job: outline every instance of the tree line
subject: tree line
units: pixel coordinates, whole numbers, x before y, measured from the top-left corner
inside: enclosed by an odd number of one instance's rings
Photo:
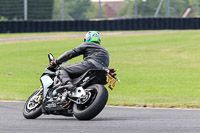
[[[56,20],[60,20],[64,13],[64,19],[71,20],[82,20],[96,18],[98,17],[98,5],[93,4],[90,0],[65,0],[64,3],[64,12],[62,11],[63,5],[62,7],[63,1],[64,0],[26,0],[28,1],[27,8],[28,20],[52,20],[52,19]],[[23,20],[24,18],[24,0],[0,0],[0,19],[3,20]]]
[[[95,4],[90,1],[92,0],[65,0],[64,3],[64,9],[63,6],[63,0],[27,0],[28,2],[28,6],[27,4],[28,10],[27,12],[28,16],[28,20],[60,20],[64,17],[65,20],[85,20],[89,19],[98,18],[98,3]],[[7,20],[23,20],[24,18],[24,0],[0,0],[0,19]],[[181,17],[188,7],[193,9],[193,16],[197,15],[196,14],[195,10],[196,6],[196,1],[198,0],[170,0],[170,16],[173,17]],[[137,11],[138,17],[152,17],[155,13],[161,1],[162,0],[137,0]],[[131,17],[129,18],[135,17],[135,0],[126,0],[122,3],[124,6],[120,11],[119,9],[118,16],[121,17]],[[157,17],[161,17],[165,16],[166,12],[166,0],[164,0]],[[104,8],[102,10],[102,14],[103,18],[106,18],[104,10]]]
[[[166,0],[163,0],[163,2],[160,0],[137,0],[137,13],[138,17],[152,17],[155,15],[156,11],[157,10],[160,3],[162,4],[158,14],[158,17],[165,17],[166,15]],[[196,10],[197,6],[197,0],[169,0],[170,5],[169,6],[169,12],[171,17],[182,17],[182,16],[187,9],[190,8],[192,9],[192,16],[196,16],[197,14]],[[119,16],[131,17],[135,17],[135,1],[131,0],[125,0],[128,1],[124,4],[124,8],[123,9],[119,11]]]

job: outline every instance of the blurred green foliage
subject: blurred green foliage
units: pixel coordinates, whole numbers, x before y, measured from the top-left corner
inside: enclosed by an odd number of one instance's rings
[[[98,17],[98,9],[97,5],[96,5],[89,0],[72,0],[74,1],[69,0],[65,0],[64,13],[64,19],[67,20],[82,20],[96,18]],[[54,4],[53,19],[61,20],[63,11],[62,2],[64,1],[60,0],[54,0]]]
[[[192,16],[196,15],[196,7],[197,1],[195,0],[169,0],[170,4],[170,16],[173,17],[182,17],[184,13],[188,8],[192,8],[193,13]],[[153,17],[156,11],[161,0],[137,0],[138,16],[139,17]],[[135,8],[135,4],[134,0],[129,0],[128,2],[124,2],[124,8],[123,8],[119,11],[119,15],[122,16],[131,17],[135,17],[134,15],[135,13],[134,8]],[[166,13],[166,0],[164,0],[162,4],[161,8],[159,12],[158,17],[165,17]]]

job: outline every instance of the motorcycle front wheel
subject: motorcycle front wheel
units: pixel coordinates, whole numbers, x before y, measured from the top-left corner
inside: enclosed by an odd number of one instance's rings
[[[41,106],[42,108],[41,104],[42,96],[41,88],[39,89],[32,94],[28,99],[25,104],[23,110],[23,116],[27,119],[34,119],[38,117],[42,114],[42,110]]]
[[[108,92],[106,88],[102,85],[98,84],[94,84],[85,89],[86,93],[88,96],[87,102],[86,102],[83,104],[74,104],[73,108],[74,116],[79,120],[89,120],[94,118],[95,117],[102,111],[106,104],[108,99]]]

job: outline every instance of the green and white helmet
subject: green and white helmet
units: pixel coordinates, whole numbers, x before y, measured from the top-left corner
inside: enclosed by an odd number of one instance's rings
[[[95,31],[90,31],[85,35],[84,42],[94,42],[100,44],[101,44],[101,38],[99,32]]]

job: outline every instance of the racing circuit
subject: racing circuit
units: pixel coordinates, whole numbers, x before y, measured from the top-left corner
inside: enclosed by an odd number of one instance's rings
[[[158,133],[162,132],[171,133],[196,133],[200,132],[200,110],[182,109],[168,109],[146,108],[124,107],[120,107],[106,106],[104,110],[95,118],[89,121],[79,121],[73,117],[69,117],[49,115],[43,115],[36,119],[32,120],[28,120],[23,117],[22,112],[24,102],[16,102],[0,101],[0,119],[1,117],[0,126],[0,133],[36,133],[40,132],[45,133],[63,133],[61,132],[74,133]]]
[[[195,133],[200,133],[200,110],[196,109],[170,109],[146,108],[126,107],[122,107],[106,106],[102,112],[95,118],[90,121],[79,121],[73,117],[58,116],[50,115],[41,115],[38,119],[32,120],[28,120],[23,117],[22,111],[24,102],[18,102],[0,101],[0,133],[37,133],[35,132],[52,133],[72,132],[83,133],[85,132],[90,133],[152,133],[158,133],[162,132],[171,133],[186,133],[190,132]],[[58,36],[44,36],[40,37],[30,37],[6,39],[0,39],[0,42],[14,41],[19,40],[33,40],[53,38]],[[130,32],[126,32],[126,34],[148,34],[148,32],[142,32],[138,33]],[[158,34],[162,32],[164,31],[153,31],[153,33]],[[178,32],[176,31],[165,31],[163,32]],[[106,35],[114,34],[112,33],[104,33]],[[118,35],[122,33],[113,33]],[[73,36],[81,36],[80,34]],[[66,35],[62,36],[65,37]]]
[[[200,5],[199,0],[189,0],[185,1],[177,0],[95,0],[76,1],[56,0],[20,0],[10,1],[2,0],[0,6],[0,30],[1,62],[0,66],[1,70],[0,75],[0,133],[200,133],[200,104],[199,92],[200,84],[199,80],[200,52],[200,13],[199,9]],[[24,109],[25,99],[32,94],[34,88],[38,86],[40,74],[47,66],[47,53],[52,52],[57,58],[63,52],[72,48],[83,42],[84,32],[96,30],[102,32],[104,46],[109,51],[111,63],[109,67],[117,69],[117,77],[122,81],[111,94],[109,91],[109,99],[104,109],[97,116],[90,120],[79,120],[74,117],[68,117],[60,115],[45,115],[43,114],[36,119],[26,119]],[[72,107],[71,102],[77,102],[82,104],[78,110],[88,109],[87,116],[91,116],[100,109],[102,103],[106,104],[102,99],[96,104],[95,108],[88,108],[101,91],[97,91],[98,89],[88,87],[88,94],[81,95],[77,96],[75,100],[69,96],[68,102],[62,102],[67,98],[63,96],[63,91],[57,92],[57,84],[52,86],[56,99],[56,103],[50,101],[53,99],[50,94],[49,100],[43,99],[44,103],[47,101],[47,109],[56,109],[57,105],[63,108],[58,109],[69,109],[66,107]],[[25,112],[34,111],[37,104],[41,104],[42,99],[42,95],[30,100],[34,101]],[[115,75],[105,82],[114,81],[109,83],[115,87],[116,80]],[[102,37],[98,37],[97,41],[89,40],[100,44]],[[45,90],[43,81],[43,87],[39,92],[46,92],[48,85]],[[79,57],[73,61],[65,65],[78,62]],[[87,84],[90,77],[84,79]],[[74,108],[74,116],[78,116]],[[56,62],[52,62],[51,66],[56,65]],[[43,98],[46,98],[46,93],[43,93]],[[49,58],[49,63],[54,60]],[[94,89],[95,93],[89,92]],[[108,56],[102,59],[109,59]],[[84,81],[81,87],[85,86]],[[71,89],[72,87],[64,89]]]

